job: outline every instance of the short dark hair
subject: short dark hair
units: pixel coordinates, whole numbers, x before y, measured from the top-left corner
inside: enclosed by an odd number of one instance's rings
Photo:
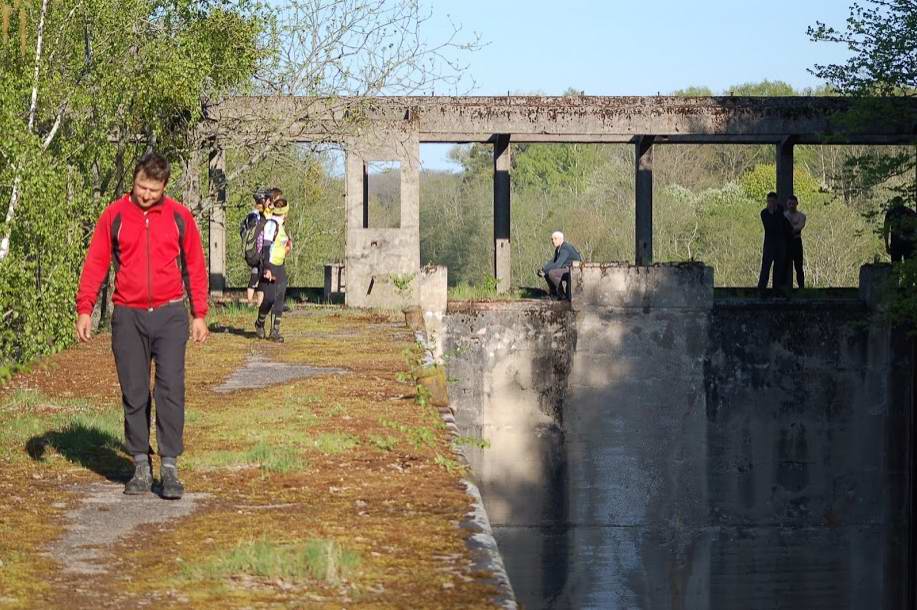
[[[793,195],[789,195],[787,198],[787,201],[794,201],[798,203],[798,199],[797,196]]]
[[[274,187],[269,190],[270,197],[272,201],[277,202],[277,200],[283,196],[283,192],[280,188]]]
[[[167,183],[170,176],[170,164],[166,158],[157,153],[151,152],[142,156],[138,161],[134,169],[133,177],[135,180],[140,172],[151,179]]]
[[[768,192],[766,196],[766,199],[775,199],[778,197],[776,192],[770,191],[772,192]]]

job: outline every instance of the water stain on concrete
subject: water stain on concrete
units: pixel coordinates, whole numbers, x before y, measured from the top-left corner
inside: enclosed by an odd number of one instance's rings
[[[122,484],[104,483],[95,483],[76,490],[84,496],[79,506],[67,513],[66,533],[51,545],[48,550],[52,557],[61,564],[65,573],[88,575],[108,573],[108,568],[104,563],[112,545],[142,526],[161,523],[185,517],[193,512],[200,501],[206,498],[208,494],[186,493],[180,501],[165,501],[153,493],[142,495],[124,495]]]
[[[326,367],[314,367],[303,365],[296,365],[274,362],[259,355],[250,355],[245,366],[237,370],[222,384],[214,389],[215,393],[223,394],[246,389],[257,389],[319,375],[347,373],[346,369]]]

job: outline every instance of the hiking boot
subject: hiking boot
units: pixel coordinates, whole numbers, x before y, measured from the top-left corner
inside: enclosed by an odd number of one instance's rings
[[[139,464],[135,466],[135,471],[132,477],[126,484],[124,489],[124,493],[130,495],[138,495],[148,493],[151,491],[153,479],[149,463],[144,464]]]
[[[279,333],[279,328],[275,327],[270,334],[268,338],[271,341],[278,343],[284,343],[284,337]]]
[[[255,326],[255,334],[258,339],[265,339],[265,326],[263,321],[260,322],[256,321]]]
[[[160,470],[162,486],[161,493],[161,497],[165,499],[179,499],[183,496],[184,488],[178,478],[176,466],[163,465]]]

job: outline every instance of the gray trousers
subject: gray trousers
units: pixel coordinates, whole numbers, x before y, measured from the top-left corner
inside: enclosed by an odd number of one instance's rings
[[[184,303],[179,302],[166,305],[152,311],[115,306],[112,318],[112,345],[122,396],[124,419],[125,448],[131,456],[150,453],[150,430],[152,401],[155,397],[158,452],[161,457],[177,457],[183,450],[185,375],[185,350],[189,335],[189,319]],[[154,392],[150,394],[150,370],[152,360],[156,363]]]
[[[569,284],[570,280],[570,267],[560,267],[548,271],[546,275],[546,280],[549,286],[551,294],[556,294],[562,297],[569,298],[570,288]],[[567,289],[566,293],[563,292],[561,284],[563,280],[567,280]]]

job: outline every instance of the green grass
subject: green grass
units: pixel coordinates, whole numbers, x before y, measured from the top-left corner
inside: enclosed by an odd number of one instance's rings
[[[312,440],[312,446],[320,452],[328,454],[336,454],[348,451],[358,446],[359,442],[357,438],[350,434],[334,432],[330,433],[321,433]]]
[[[393,451],[397,444],[397,440],[395,437],[388,435],[370,435],[368,439],[371,445],[383,451]]]
[[[436,435],[433,429],[423,426],[419,426],[410,429],[408,432],[408,439],[416,448],[420,448],[422,446],[435,447]]]
[[[336,585],[353,577],[361,562],[359,554],[344,548],[334,541],[322,539],[312,539],[303,544],[286,544],[263,539],[241,544],[234,549],[202,565],[188,567],[185,571],[186,576],[195,580],[225,578],[245,575],[269,580],[280,579],[295,583],[304,583],[315,581]]]
[[[211,470],[240,467],[257,467],[267,472],[282,473],[300,471],[306,468],[307,464],[298,451],[294,447],[273,445],[263,442],[259,442],[247,450],[229,450],[190,452],[183,458],[183,464],[191,469],[204,470]]]

